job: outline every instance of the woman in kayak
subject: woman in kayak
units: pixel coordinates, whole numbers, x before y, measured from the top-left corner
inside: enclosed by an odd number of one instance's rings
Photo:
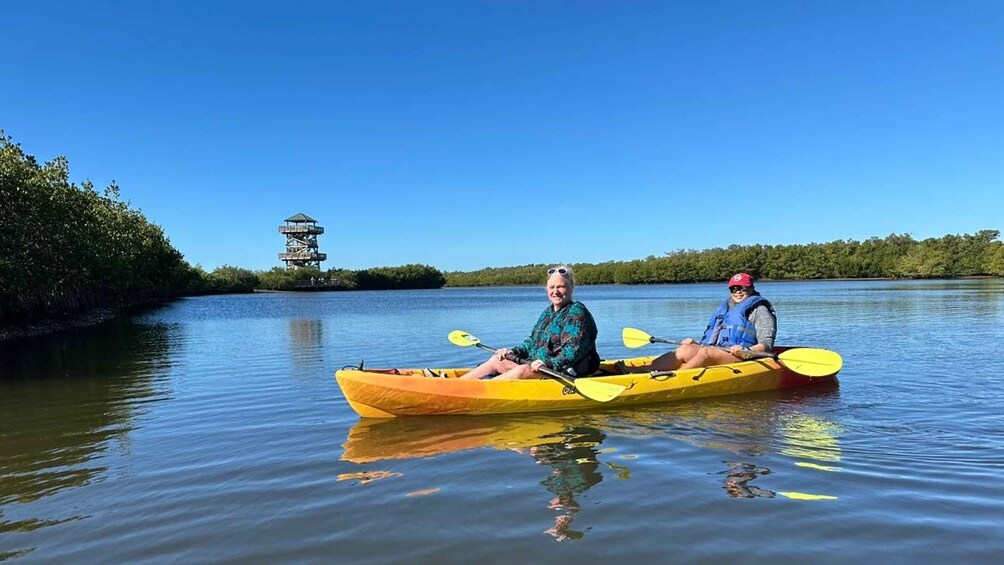
[[[723,301],[712,315],[700,344],[689,338],[682,340],[678,348],[657,358],[649,365],[630,368],[630,372],[655,371],[666,371],[732,363],[748,358],[750,352],[771,352],[776,335],[776,315],[772,305],[754,287],[752,277],[746,273],[737,273],[728,280],[729,297]],[[622,372],[627,372],[623,364],[619,362]]]
[[[486,361],[461,377],[461,379],[479,379],[493,375],[498,379],[546,378],[536,371],[543,366],[572,376],[584,376],[596,371],[600,360],[595,347],[597,329],[593,317],[582,303],[572,300],[574,288],[574,273],[570,267],[562,265],[547,270],[548,277],[546,285],[549,304],[540,316],[527,339],[523,343],[511,348],[500,348]]]

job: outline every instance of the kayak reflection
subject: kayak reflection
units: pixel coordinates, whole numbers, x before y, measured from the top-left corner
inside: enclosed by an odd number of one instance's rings
[[[391,459],[414,459],[478,448],[516,449],[563,442],[562,434],[578,428],[596,429],[603,436],[675,440],[723,451],[742,457],[758,457],[768,453],[776,453],[798,461],[799,466],[833,470],[840,461],[839,426],[815,410],[813,406],[829,407],[838,401],[839,389],[835,386],[830,389],[801,390],[770,392],[738,398],[711,399],[668,406],[652,406],[577,414],[529,414],[486,417],[470,416],[440,416],[381,419],[361,419],[350,428],[340,459],[355,463],[366,463]]]
[[[560,541],[580,539],[588,529],[573,529],[584,493],[606,478],[628,479],[633,477],[626,464],[640,456],[624,450],[626,444],[641,450],[642,457],[675,457],[675,441],[721,452],[722,467],[705,469],[709,477],[724,475],[724,494],[736,498],[811,498],[804,493],[768,490],[750,483],[775,469],[770,481],[771,486],[804,483],[814,484],[811,474],[819,471],[838,471],[841,458],[839,426],[824,416],[838,401],[839,388],[774,392],[726,399],[575,414],[532,414],[486,417],[464,416],[441,416],[382,419],[362,419],[350,428],[340,459],[359,464],[401,459],[426,458],[473,449],[507,450],[530,456],[536,464],[551,468],[539,484],[550,493],[548,507],[557,512],[553,526],[543,531]]]
[[[478,448],[512,449],[532,447],[546,443],[562,441],[557,434],[567,428],[563,420],[536,416],[518,416],[498,418],[485,418],[462,416],[437,416],[384,419],[362,419],[349,430],[347,439],[343,446],[342,460],[357,463],[366,463],[390,459],[405,459],[420,458]]]
[[[542,418],[538,415],[522,415],[501,418],[451,417],[447,416],[362,420],[350,429],[341,459],[357,463],[367,463],[391,459],[421,458],[476,448],[492,448],[517,452],[529,456],[539,465],[550,467],[550,472],[539,484],[553,495],[547,504],[549,508],[557,512],[553,526],[543,531],[558,541],[575,540],[583,537],[584,532],[572,529],[572,524],[581,506],[576,497],[603,480],[598,459],[599,447],[606,436],[601,430],[585,424],[588,418],[563,416]],[[607,463],[623,479],[630,474],[625,466]]]

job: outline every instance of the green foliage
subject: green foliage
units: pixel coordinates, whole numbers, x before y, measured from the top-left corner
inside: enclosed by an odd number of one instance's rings
[[[919,242],[907,234],[892,234],[883,239],[871,238],[863,242],[840,240],[822,244],[732,246],[705,250],[680,250],[668,252],[666,256],[627,261],[574,265],[578,284],[636,284],[720,281],[737,272],[748,272],[758,279],[792,280],[846,278],[934,278],[991,275],[1004,276],[1004,245],[999,240],[999,230],[983,230],[973,235],[951,235]],[[537,264],[503,268],[491,268],[468,272],[450,272],[446,274],[447,286],[522,285],[542,283],[547,265]]]
[[[205,278],[209,281],[209,290],[218,293],[244,293],[251,292],[258,287],[260,283],[258,274],[250,270],[242,268],[224,265],[216,269]]]
[[[274,267],[271,270],[257,273],[259,284],[259,288],[271,290],[291,290],[305,286],[309,286],[311,282],[322,280],[326,278],[320,270],[312,267],[306,267],[295,269],[287,269],[280,267]]]
[[[276,267],[268,271],[258,273],[260,288],[275,290],[319,289],[356,290],[424,289],[441,288],[446,283],[445,275],[437,269],[426,265],[410,264],[399,267],[382,267],[356,271],[333,269],[324,272],[311,268],[301,268],[292,270]]]
[[[931,245],[918,245],[908,251],[906,255],[900,258],[893,272],[896,276],[918,278],[935,278],[944,277],[948,270],[949,258],[946,252]]]
[[[442,272],[430,266],[417,264],[410,264],[400,267],[382,267],[363,270],[356,273],[356,284],[359,290],[415,289],[430,289],[441,288],[446,283],[446,279]]]
[[[984,271],[989,275],[1000,276],[1004,276],[1004,244],[998,241],[990,244],[986,250],[984,257]]]
[[[200,274],[186,263],[181,255],[170,243],[160,227],[149,222],[142,213],[119,200],[119,187],[113,182],[100,195],[89,181],[78,186],[70,182],[68,162],[63,156],[41,165],[0,131],[0,321],[29,321],[35,317],[86,308],[111,302],[133,301],[139,297],[165,297],[185,292],[200,283]]]

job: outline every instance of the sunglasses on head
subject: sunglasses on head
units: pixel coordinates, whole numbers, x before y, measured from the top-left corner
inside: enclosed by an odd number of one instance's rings
[[[549,276],[554,274],[557,273],[562,275],[566,275],[569,271],[565,268],[561,267],[562,268],[551,268],[546,271]]]
[[[748,292],[748,287],[742,286],[730,286],[729,289],[731,293],[746,292]]]

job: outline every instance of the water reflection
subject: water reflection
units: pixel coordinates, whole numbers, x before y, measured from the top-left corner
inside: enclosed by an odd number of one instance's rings
[[[757,497],[774,498],[776,493],[759,487],[746,484],[758,477],[771,473],[768,468],[741,461],[723,461],[728,466],[728,471],[722,471],[726,476],[723,488],[731,498],[752,498]]]
[[[599,470],[598,447],[606,437],[599,429],[582,426],[569,428],[557,434],[558,441],[543,443],[525,450],[537,463],[551,468],[550,474],[540,484],[555,495],[548,503],[548,508],[557,511],[554,525],[543,532],[560,541],[581,539],[585,532],[572,529],[572,521],[581,508],[574,496],[580,495],[603,480]]]
[[[514,449],[527,448],[561,440],[560,434],[566,427],[562,419],[518,415],[493,418],[457,416],[417,417],[382,419],[362,419],[350,428],[340,459],[356,463],[366,463],[390,459],[403,459],[420,458],[478,448]]]
[[[31,531],[83,517],[78,515],[46,517],[20,515],[20,504],[33,502],[66,489],[88,485],[108,472],[103,455],[115,446],[128,451],[128,435],[141,411],[138,402],[167,398],[166,384],[156,378],[168,364],[168,348],[172,328],[164,325],[138,325],[126,319],[119,319],[97,327],[66,331],[58,334],[0,342],[0,534]],[[11,555],[27,552],[29,548],[15,550]]]
[[[820,463],[803,462],[802,466],[809,466],[823,470],[839,470],[833,464],[839,463],[841,459],[841,451],[838,438],[842,431],[839,425],[834,422],[817,415],[799,412],[787,412],[779,419],[780,437],[783,443],[780,452],[792,458],[801,459],[808,459]]]
[[[290,348],[293,364],[311,366],[317,364],[321,358],[321,352],[323,345],[323,325],[321,319],[290,319],[288,323],[290,340]]]
[[[586,425],[580,418],[527,416],[516,415],[497,418],[459,417],[399,418],[384,420],[361,420],[350,429],[341,459],[357,463],[366,463],[388,459],[419,458],[477,448],[492,448],[526,454],[537,464],[549,468],[548,475],[539,482],[552,495],[546,506],[556,512],[554,524],[543,532],[560,541],[580,539],[585,533],[571,528],[580,507],[577,497],[602,480],[598,455],[605,435],[600,429]],[[616,469],[626,477],[626,468],[614,465]]]
[[[603,471],[623,480],[632,478],[631,470],[623,463],[636,457],[630,454],[619,455],[620,464],[602,460],[602,455],[622,450],[618,447],[600,447],[605,442],[659,439],[658,445],[672,445],[673,440],[727,453],[730,457],[723,461],[727,470],[708,469],[708,475],[724,474],[724,494],[734,498],[812,497],[803,493],[768,490],[750,483],[771,471],[761,459],[781,457],[788,466],[833,471],[840,460],[839,427],[815,409],[837,402],[839,391],[836,385],[811,391],[782,391],[742,397],[576,415],[559,414],[485,417],[417,417],[358,421],[349,431],[340,459],[356,463],[428,457],[480,448],[509,450],[530,456],[536,464],[550,468],[547,476],[538,483],[551,494],[548,507],[556,512],[554,524],[543,532],[560,541],[581,539],[589,528],[572,528],[580,509],[581,495],[604,479]],[[656,456],[670,458],[669,453]]]

